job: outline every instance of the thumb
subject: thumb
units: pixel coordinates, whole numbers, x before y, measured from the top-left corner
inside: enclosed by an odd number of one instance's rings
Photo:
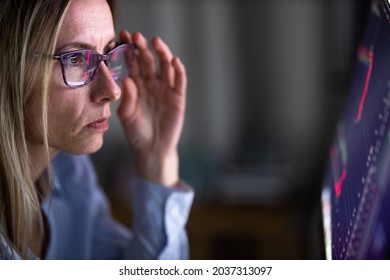
[[[122,122],[124,124],[128,123],[132,118],[135,114],[135,111],[137,107],[138,93],[137,88],[133,80],[129,77],[126,77],[122,82],[123,89],[122,98],[119,105],[117,112],[119,118]]]

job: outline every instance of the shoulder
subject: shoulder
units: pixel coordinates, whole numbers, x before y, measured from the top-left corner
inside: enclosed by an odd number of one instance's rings
[[[17,252],[13,249],[9,242],[5,239],[1,233],[0,234],[0,260],[14,260],[21,259],[21,258]]]

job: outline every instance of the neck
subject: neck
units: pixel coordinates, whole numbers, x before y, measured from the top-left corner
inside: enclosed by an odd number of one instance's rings
[[[43,173],[47,168],[49,163],[48,160],[51,161],[58,152],[57,150],[50,148],[49,149],[49,158],[47,158],[45,147],[41,145],[28,144],[29,160],[30,158],[31,166],[31,177],[33,181],[37,183],[39,178],[41,177]]]

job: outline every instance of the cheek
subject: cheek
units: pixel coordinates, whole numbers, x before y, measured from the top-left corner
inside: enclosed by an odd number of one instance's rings
[[[66,103],[49,102],[48,111],[48,123],[49,135],[53,136],[54,132],[64,127],[64,124],[69,123],[71,116],[69,107],[68,109]]]
[[[72,89],[68,87],[63,87],[62,84],[52,83],[48,108],[48,122],[49,144],[52,148],[74,154],[82,154],[95,152],[102,146],[102,135],[91,134],[85,127],[90,119],[90,113],[92,109],[89,102],[88,87],[77,89]]]
[[[61,131],[61,129],[67,129],[68,133],[72,133],[72,131],[77,125],[82,115],[83,110],[82,101],[78,100],[79,95],[59,91],[51,92],[48,107],[48,119],[49,135],[53,135],[53,132],[57,131]]]
[[[52,78],[49,87],[48,110],[48,116],[49,128],[54,128],[58,125],[62,127],[70,124],[79,117],[83,109],[84,100],[82,99],[85,94],[82,89],[73,89],[66,86],[63,79],[60,64],[54,66]]]
[[[61,92],[65,92],[68,88],[65,83],[63,77],[61,66],[59,61],[55,61],[55,62],[52,67],[49,89],[49,96],[51,99],[56,98],[56,95],[63,93]]]

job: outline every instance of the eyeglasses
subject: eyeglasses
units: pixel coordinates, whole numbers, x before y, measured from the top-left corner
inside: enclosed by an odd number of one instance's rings
[[[133,44],[128,43],[126,44],[121,44],[110,51],[106,54],[101,54],[92,50],[79,50],[67,52],[57,55],[52,56],[53,59],[58,59],[61,63],[63,78],[66,85],[72,88],[77,88],[82,87],[90,83],[96,75],[100,62],[104,61],[106,65],[111,72],[112,77],[115,81],[124,79],[130,72],[130,66],[133,59],[134,59],[136,46]]]

